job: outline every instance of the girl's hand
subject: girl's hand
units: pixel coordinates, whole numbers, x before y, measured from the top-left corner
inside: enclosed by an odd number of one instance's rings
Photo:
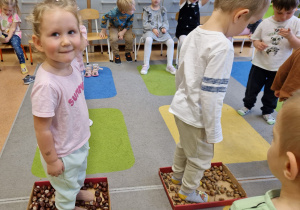
[[[161,29],[161,30],[164,35],[166,33],[166,29],[164,28]]]
[[[50,164],[47,164],[47,173],[51,176],[53,176],[57,177],[64,172],[64,165],[61,159],[57,159],[56,161]]]
[[[280,94],[280,90],[275,90],[274,93],[275,96],[279,98]]]
[[[101,39],[102,37],[103,39],[107,36],[106,29],[102,29],[99,35]]]
[[[278,35],[280,35],[285,38],[288,39],[293,35],[293,34],[290,28],[286,29],[284,28],[280,28],[279,31]]]
[[[262,51],[264,50],[269,46],[263,42],[259,41],[260,40],[255,40],[253,43],[254,47],[259,51]]]
[[[158,37],[159,35],[159,31],[155,28],[151,31]]]

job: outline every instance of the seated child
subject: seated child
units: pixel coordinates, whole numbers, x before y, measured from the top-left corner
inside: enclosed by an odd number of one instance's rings
[[[1,8],[0,11],[0,21],[2,36],[4,39],[1,38],[1,42],[7,44],[11,44],[14,49],[18,58],[20,65],[22,74],[27,74],[28,72],[27,68],[25,64],[25,59],[22,47],[21,46],[21,39],[22,33],[20,29],[20,26],[21,20],[18,14],[20,13],[17,0],[1,0],[0,3]]]
[[[166,8],[160,5],[160,0],[152,0],[150,5],[143,8],[143,24],[144,32],[143,37],[145,41],[144,48],[144,66],[143,64],[140,74],[147,74],[150,67],[149,63],[150,59],[151,52],[153,39],[157,41],[162,42],[167,45],[167,65],[166,70],[172,74],[176,74],[176,70],[173,65],[174,46],[174,42],[170,35],[167,31],[169,29],[169,25],[167,17],[167,12]]]
[[[274,126],[273,131],[274,137],[268,152],[267,157],[269,167],[274,176],[278,178],[282,185],[281,189],[267,191],[265,195],[238,200],[234,202],[230,209],[233,210],[252,209],[269,210],[267,209],[278,210],[292,210],[300,209],[300,131],[298,127],[300,123],[300,91],[298,90],[287,100],[277,116],[277,121]]]
[[[180,47],[181,47],[184,40],[188,34],[198,26],[200,25],[200,8],[208,2],[210,0],[202,0],[199,4],[199,0],[180,0],[179,5],[180,7],[178,19],[178,23],[176,29],[176,36],[179,41],[179,45],[177,46],[180,52]]]
[[[106,30],[107,20],[109,20],[109,39],[110,43],[114,56],[116,64],[121,64],[121,60],[119,55],[118,40],[125,40],[125,55],[127,62],[132,62],[131,52],[133,49],[133,41],[132,26],[135,8],[135,0],[117,0],[117,7],[116,7],[107,13],[102,16],[102,19],[100,37],[103,38],[107,36]]]
[[[299,72],[300,66],[300,48],[296,50],[293,53],[279,68],[272,85],[271,88],[275,92],[275,96],[279,98],[279,101],[284,101],[290,97],[293,93],[295,91],[300,88],[300,70]]]

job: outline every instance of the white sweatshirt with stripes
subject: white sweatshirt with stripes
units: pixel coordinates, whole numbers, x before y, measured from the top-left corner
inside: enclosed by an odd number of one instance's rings
[[[197,26],[186,38],[180,50],[179,67],[176,76],[176,86],[177,90],[170,107],[169,111],[185,123],[198,128],[204,128],[207,136],[207,143],[216,143],[222,141],[221,117],[223,102],[226,92],[231,72],[234,55],[234,51],[232,43],[220,32],[204,30]]]

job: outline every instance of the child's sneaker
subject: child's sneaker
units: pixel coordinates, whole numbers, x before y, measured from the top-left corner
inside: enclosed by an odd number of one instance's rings
[[[166,67],[166,71],[170,72],[171,74],[175,75],[176,71],[176,68],[172,65],[173,66],[168,66]]]
[[[173,176],[171,178],[172,183],[176,185],[181,185],[182,183],[182,179],[178,179]]]
[[[149,69],[149,66],[147,65],[143,65],[141,71],[139,72],[143,75],[147,74]]]
[[[121,60],[119,55],[115,55],[115,63],[117,64],[121,64]]]
[[[241,114],[239,115],[243,116],[249,113],[251,110],[245,107],[243,107],[237,110],[238,114]]]
[[[35,76],[27,75],[24,79],[23,77],[24,84],[27,85],[28,85],[34,82],[35,80]]]
[[[25,64],[26,63],[22,63],[21,65],[20,63],[21,69],[21,73],[23,74],[27,74],[28,72],[28,70]]]
[[[126,61],[128,62],[132,62],[132,60],[131,53],[129,52],[127,53],[125,53]]]
[[[208,200],[209,196],[205,193],[197,190],[192,193],[186,194],[188,193],[186,193],[181,190],[180,190],[178,194],[179,197],[183,200],[196,203],[201,203],[208,202]]]
[[[273,125],[276,121],[272,115],[270,114],[264,114],[266,115],[262,115],[265,120],[269,125]]]

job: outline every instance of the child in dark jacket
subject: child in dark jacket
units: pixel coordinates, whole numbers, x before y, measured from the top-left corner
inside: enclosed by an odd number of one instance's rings
[[[179,47],[178,45],[179,50],[184,40],[188,34],[198,26],[200,25],[200,8],[208,2],[210,0],[203,0],[199,2],[198,0],[180,0],[179,5],[180,7],[178,19],[178,24],[176,28],[176,34],[175,34],[179,41]]]

